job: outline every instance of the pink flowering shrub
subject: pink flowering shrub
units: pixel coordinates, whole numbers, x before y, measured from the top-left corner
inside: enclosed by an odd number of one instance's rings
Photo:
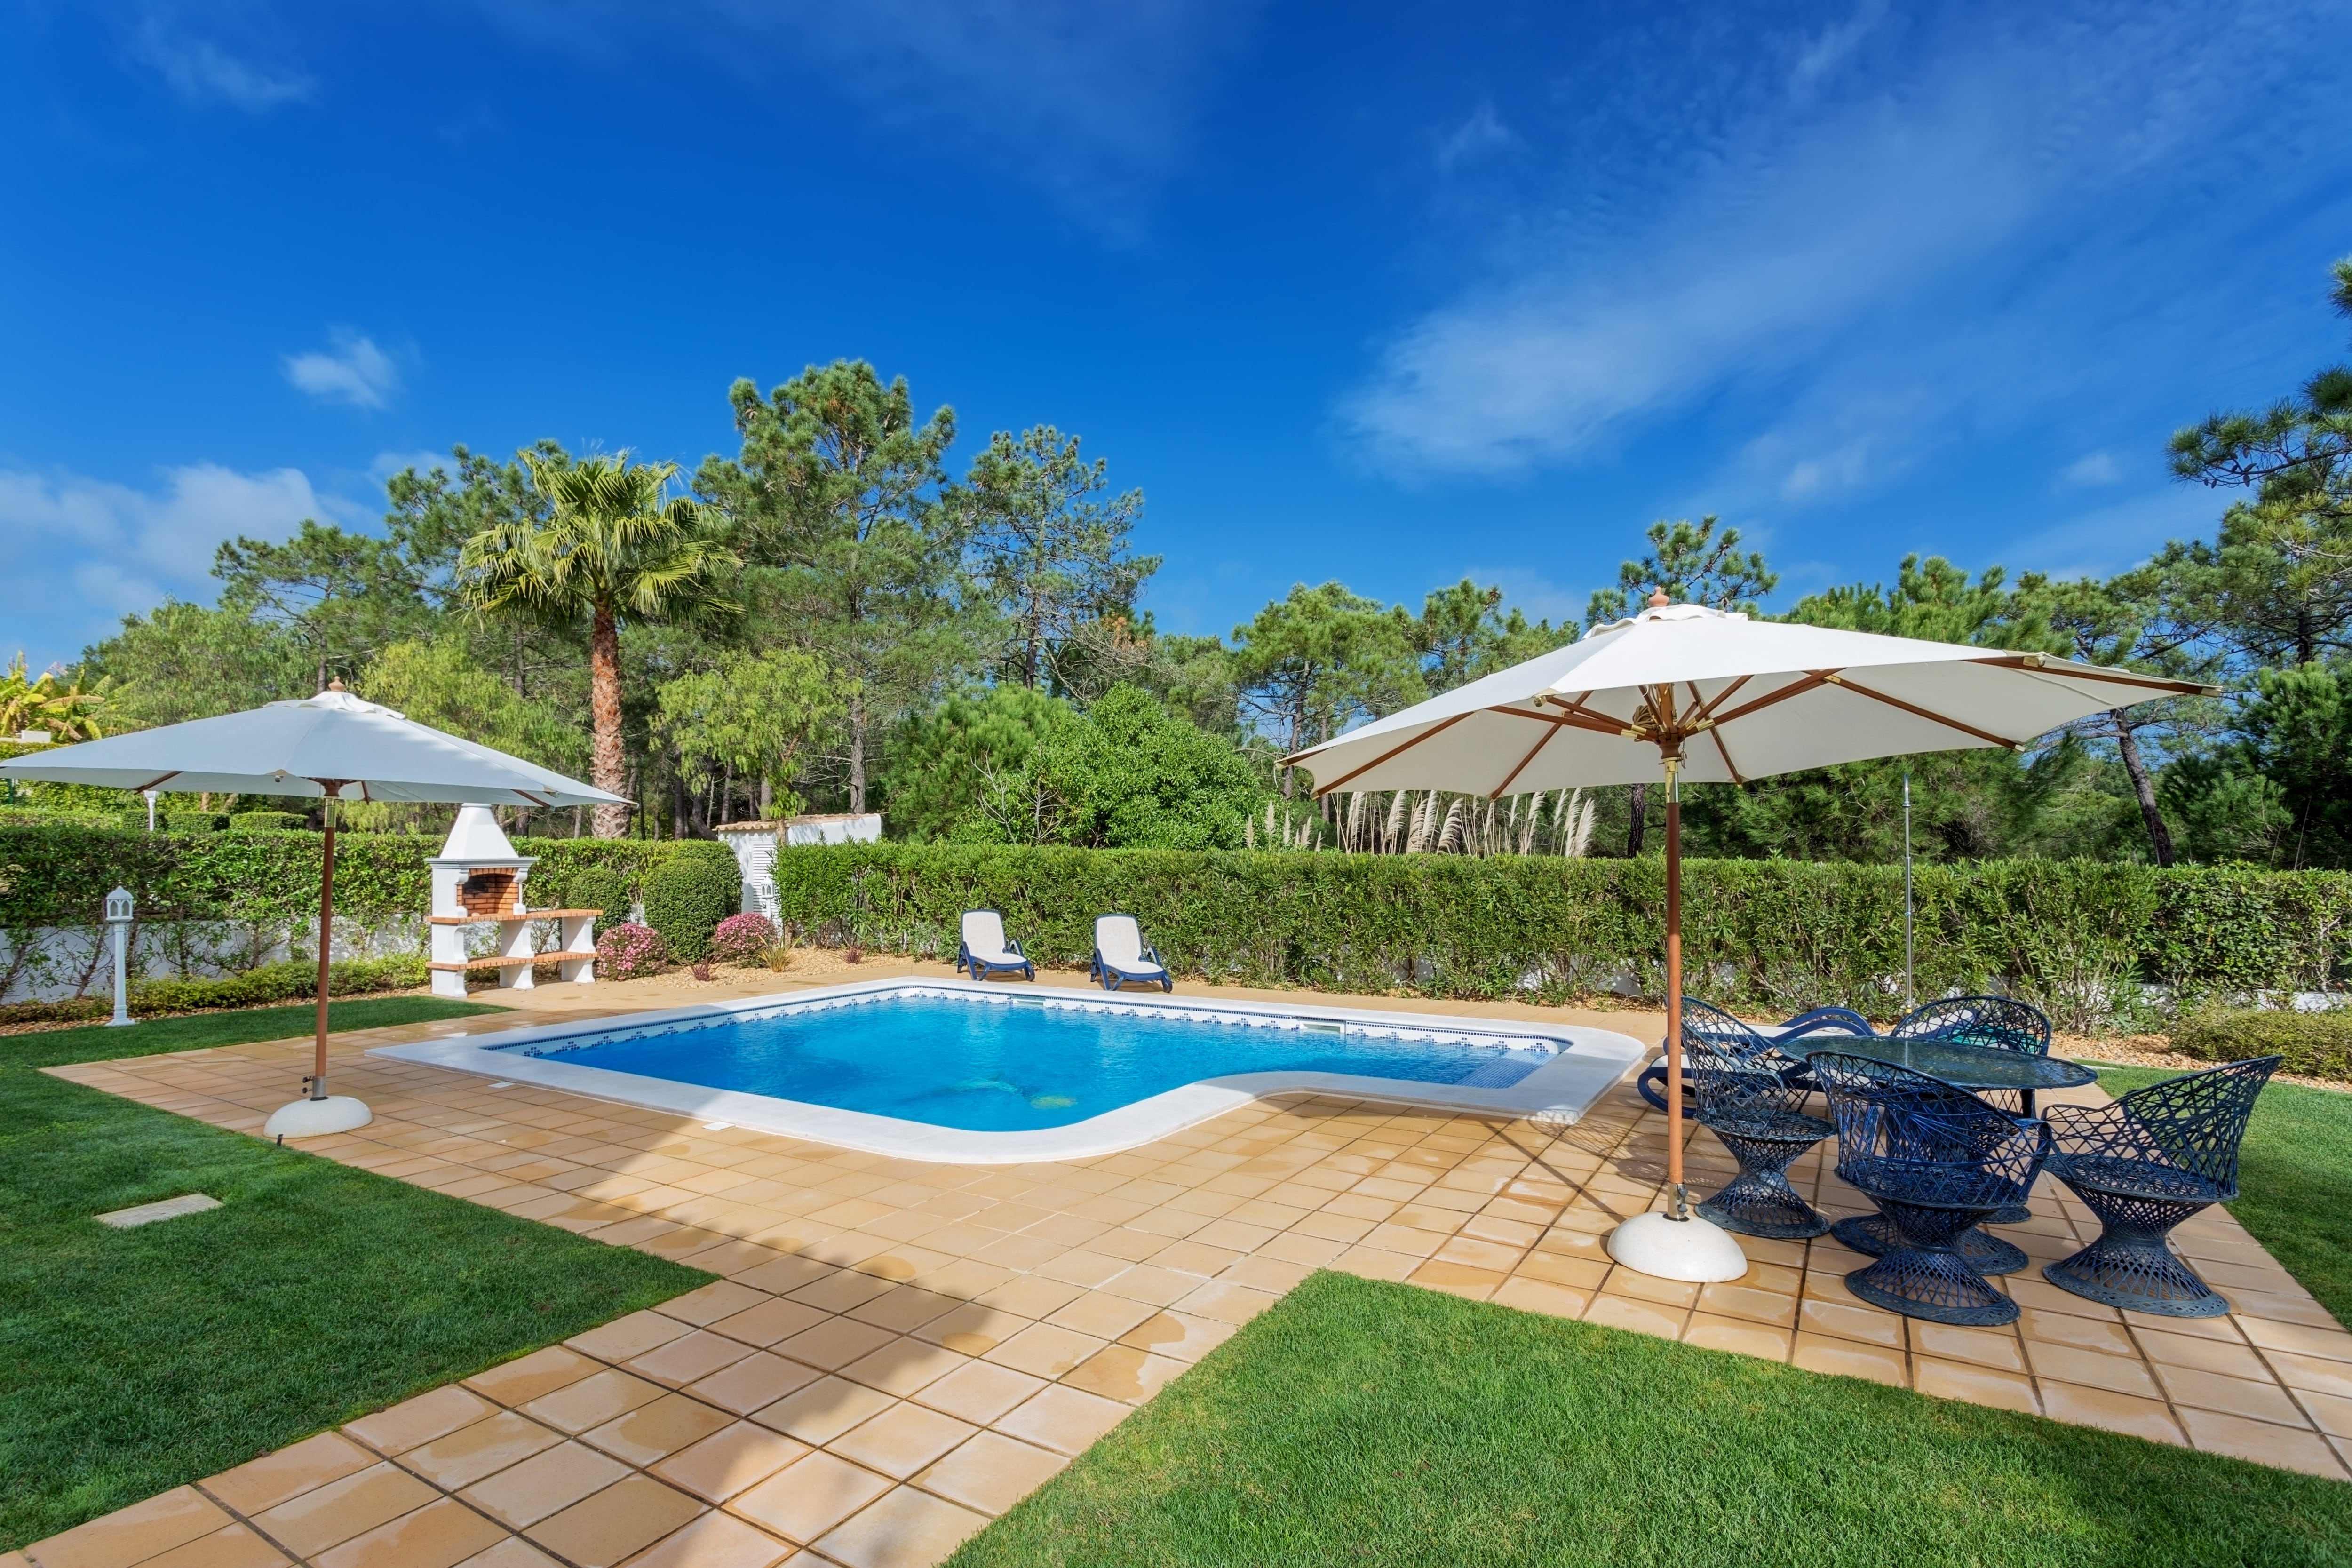
[[[710,957],[719,962],[750,965],[764,962],[767,952],[779,939],[774,926],[762,912],[743,912],[727,918],[717,925],[711,940]]]
[[[646,925],[625,921],[609,927],[598,935],[596,945],[601,976],[614,980],[627,980],[657,973],[669,963],[668,948],[661,936]]]

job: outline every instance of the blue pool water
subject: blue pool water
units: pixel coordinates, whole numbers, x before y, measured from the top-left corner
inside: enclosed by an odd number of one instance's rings
[[[1185,1084],[1227,1074],[1294,1068],[1440,1083],[1507,1087],[1551,1058],[1552,1041],[1514,1045],[1403,1037],[1314,1020],[1291,1027],[1182,1018],[1139,1007],[1087,1011],[997,997],[884,995],[814,1007],[791,1005],[724,1018],[612,1030],[501,1048],[571,1064],[887,1116],[968,1131],[1029,1131],[1067,1125]]]

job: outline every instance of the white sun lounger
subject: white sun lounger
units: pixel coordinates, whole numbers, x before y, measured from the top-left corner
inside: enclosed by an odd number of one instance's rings
[[[1164,991],[1172,991],[1172,980],[1155,949],[1143,942],[1138,921],[1131,915],[1108,914],[1097,918],[1091,973],[1107,990],[1115,990],[1127,982],[1160,984]]]
[[[1034,965],[1024,954],[1018,941],[1006,939],[1002,913],[992,910],[965,910],[961,921],[961,943],[956,969],[969,972],[973,979],[984,980],[995,973],[1018,973],[1034,981]]]

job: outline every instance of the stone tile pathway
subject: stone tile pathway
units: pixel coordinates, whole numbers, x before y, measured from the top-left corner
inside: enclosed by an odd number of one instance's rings
[[[1620,1218],[1654,1205],[1664,1173],[1664,1120],[1622,1089],[1568,1130],[1298,1096],[1258,1104],[1144,1147],[1089,1162],[1012,1167],[944,1166],[858,1153],[359,1055],[367,1046],[482,1029],[480,1019],[337,1037],[332,1080],[375,1107],[371,1127],[304,1145],[326,1157],[723,1275],[697,1291],[0,1558],[0,1568],[268,1568],[292,1561],[330,1568],[764,1568],[781,1563],[877,1568],[935,1563],[1310,1272],[1327,1267],[2345,1479],[2352,1478],[2352,1338],[2221,1209],[2179,1231],[2180,1247],[2235,1304],[2231,1317],[2189,1322],[2118,1312],[2055,1290],[2030,1269],[2001,1281],[2026,1310],[2011,1330],[1960,1330],[1907,1321],[1855,1301],[1841,1277],[1864,1261],[1832,1243],[1745,1242],[1753,1268],[1732,1285],[1679,1286],[1616,1269],[1601,1242]],[[283,1042],[56,1069],[61,1077],[237,1131],[254,1131],[298,1079],[307,1042]],[[640,983],[504,996],[549,1019],[690,1002],[695,994]],[[2043,1183],[2030,1225],[2005,1229],[2039,1264],[2074,1250],[2096,1225],[2063,1188]],[[1830,1213],[1866,1208],[1814,1153],[1790,1173]],[[1733,1168],[1710,1136],[1688,1145],[1693,1184],[1704,1191]],[[1563,1018],[1528,1006],[1420,1004],[1425,1011]],[[1654,1016],[1582,1014],[1577,1020],[1656,1037]],[[782,988],[763,974],[707,989],[747,994]],[[938,966],[874,963],[865,973],[939,973]]]

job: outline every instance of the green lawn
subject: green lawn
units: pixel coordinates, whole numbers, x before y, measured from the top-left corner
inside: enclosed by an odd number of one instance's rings
[[[2273,1082],[2263,1089],[2242,1149],[2241,1198],[2230,1205],[2231,1214],[2342,1322],[2352,1328],[2352,1093]],[[2103,1067],[2101,1086],[2117,1095],[2179,1074],[2174,1069]]]
[[[2340,1563],[2352,1558],[2352,1487],[2073,1426],[1328,1272],[1306,1282],[954,1556],[951,1568],[1053,1564],[1724,1564],[2140,1565]]]
[[[709,1276],[62,1082],[33,1070],[46,1065],[282,1037],[309,1031],[313,1008],[303,1005],[0,1037],[0,1551],[5,1551],[701,1284]],[[402,996],[334,1004],[331,1026],[357,1029],[497,1009]],[[118,1233],[89,1215],[191,1191],[220,1198],[222,1209]]]

